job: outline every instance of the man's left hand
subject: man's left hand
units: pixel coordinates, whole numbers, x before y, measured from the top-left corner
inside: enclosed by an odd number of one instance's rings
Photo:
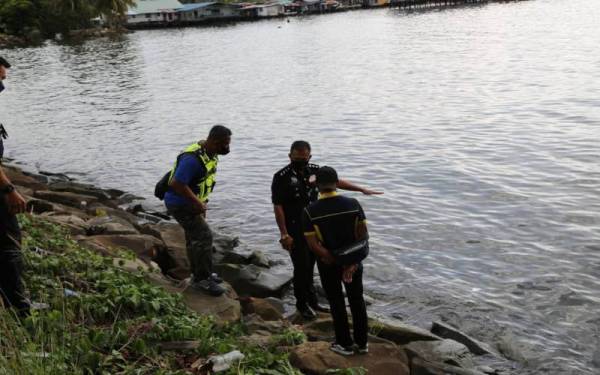
[[[365,195],[380,195],[384,194],[384,192],[376,191],[368,189],[362,189],[361,192]]]
[[[13,192],[8,193],[5,197],[8,208],[11,214],[16,214],[24,212],[26,208],[26,203],[23,197],[15,190],[11,191]]]
[[[357,270],[358,266],[359,265],[353,264],[355,265],[348,266],[344,266],[343,271],[342,278],[343,282],[348,284],[352,282],[353,275],[356,270]]]

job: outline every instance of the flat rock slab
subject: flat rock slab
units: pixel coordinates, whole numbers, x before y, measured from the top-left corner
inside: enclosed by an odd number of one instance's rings
[[[72,236],[80,235],[84,235],[86,232],[86,225],[84,220],[78,216],[66,214],[57,214],[53,212],[47,212],[39,216],[42,218],[54,224],[60,225],[66,227],[69,231]]]
[[[409,362],[406,353],[400,348],[394,345],[373,343],[369,345],[369,353],[365,355],[342,356],[329,350],[330,343],[324,342],[307,342],[294,348],[289,357],[290,363],[304,373],[309,374],[324,375],[329,370],[335,369],[362,368],[366,369],[368,374],[385,375],[410,375]]]
[[[378,318],[376,319],[370,319],[369,324],[373,333],[377,336],[391,341],[397,344],[403,345],[415,341],[430,341],[441,340],[440,337],[424,329],[410,325],[397,321],[391,321],[386,319]]]
[[[108,250],[122,248],[131,250],[139,257],[146,260],[152,259],[157,252],[164,248],[164,244],[153,236],[137,234],[139,235],[103,235],[93,236],[81,239],[80,241],[83,245],[90,244],[100,246]]]
[[[214,266],[215,271],[231,284],[239,295],[264,298],[273,296],[280,297],[285,289],[292,279],[291,273],[287,270],[267,269],[255,265],[219,264]]]
[[[79,208],[86,207],[86,206],[97,202],[98,198],[88,195],[77,194],[68,192],[60,192],[45,190],[39,190],[34,193],[35,198],[41,199],[73,207]]]
[[[62,181],[49,184],[49,189],[53,191],[62,192],[68,192],[80,195],[84,195],[93,196],[100,201],[106,201],[112,198],[110,194],[103,190],[95,187],[92,185],[73,182],[69,182]]]
[[[100,217],[94,217],[86,222],[87,231],[88,235],[106,235],[129,234],[138,234],[138,232],[134,226],[126,220],[115,216],[104,216]]]
[[[45,185],[36,179],[30,176],[23,174],[22,170],[16,167],[3,165],[3,171],[14,185],[26,187],[34,191],[39,190],[45,190],[47,189],[46,185]]]

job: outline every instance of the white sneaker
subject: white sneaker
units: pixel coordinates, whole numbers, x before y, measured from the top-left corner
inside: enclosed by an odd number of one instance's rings
[[[330,350],[336,353],[341,355],[348,356],[353,355],[354,353],[353,349],[350,347],[345,347],[334,342],[335,343],[331,343]]]

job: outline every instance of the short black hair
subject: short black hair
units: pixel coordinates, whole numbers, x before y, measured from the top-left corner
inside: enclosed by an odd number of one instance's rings
[[[0,65],[4,66],[6,68],[10,68],[11,66],[8,62],[7,60],[0,56]]]
[[[222,125],[214,125],[209,132],[208,139],[215,140],[222,140],[232,135],[232,133],[230,129]]]
[[[302,140],[298,140],[293,142],[290,149],[290,153],[294,151],[295,150],[300,151],[306,149],[310,152],[311,151],[311,147],[309,143],[306,141]]]

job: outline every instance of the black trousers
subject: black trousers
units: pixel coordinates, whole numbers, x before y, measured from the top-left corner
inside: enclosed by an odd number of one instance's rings
[[[24,288],[21,277],[23,266],[23,262],[20,247],[21,235],[16,216],[9,213],[5,200],[5,196],[0,194],[0,293],[4,306],[9,307],[13,307],[21,311],[28,309],[29,305],[24,293]]]
[[[347,347],[355,343],[360,346],[366,345],[368,337],[368,322],[366,306],[363,296],[363,286],[362,281],[363,269],[362,265],[356,270],[351,283],[343,283],[342,278],[343,270],[341,266],[335,265],[326,265],[319,261],[318,266],[322,285],[327,295],[329,301],[334,327],[336,339],[336,343]],[[345,301],[342,289],[342,283],[344,286],[352,314],[353,322],[353,338],[351,337]]]
[[[297,308],[302,308],[308,305],[313,307],[318,303],[316,292],[314,285],[314,268],[316,260],[314,253],[310,250],[302,234],[293,235],[294,242],[294,246],[290,254],[293,265],[293,285]]]

